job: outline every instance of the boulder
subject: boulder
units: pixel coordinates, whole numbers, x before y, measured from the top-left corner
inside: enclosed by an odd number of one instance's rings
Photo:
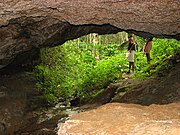
[[[95,109],[77,114],[72,116],[69,120],[62,124],[58,132],[58,135],[72,135],[70,134],[84,135],[88,134],[89,135],[176,135],[180,132],[180,128],[179,124],[180,120],[180,117],[178,113],[180,108],[180,103],[176,103],[164,105],[157,105],[143,106],[135,104],[112,103],[108,103]]]

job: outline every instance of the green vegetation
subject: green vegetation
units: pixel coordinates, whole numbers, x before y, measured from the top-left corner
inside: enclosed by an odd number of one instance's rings
[[[142,52],[136,52],[136,73],[134,77],[137,78],[144,78],[152,76],[155,73],[157,73],[166,68],[167,69],[172,65],[169,65],[167,59],[171,57],[176,55],[176,54],[180,52],[180,42],[176,40],[172,39],[158,39],[154,38],[153,41],[153,46],[151,52],[151,59],[152,57],[151,63],[150,65],[146,64],[146,58],[144,53]]]
[[[45,48],[41,50],[41,64],[36,67],[34,71],[35,75],[37,79],[37,86],[39,90],[43,92],[49,102],[56,102],[63,101],[68,102],[71,100],[78,98],[83,102],[87,101],[95,95],[104,88],[105,88],[111,83],[117,80],[122,79],[122,73],[127,72],[128,68],[128,63],[125,56],[127,49],[127,33],[119,33],[115,35],[94,36],[91,34],[72,41],[67,41],[64,45],[52,48]],[[134,78],[145,78],[151,76],[155,72],[161,70],[163,62],[163,68],[167,64],[163,61],[170,56],[180,52],[180,42],[175,40],[165,39],[153,39],[153,48],[151,52],[152,60],[150,65],[147,64],[145,54],[141,51],[136,52],[136,60],[135,64],[136,68]],[[141,49],[145,41],[144,39],[136,36],[135,39],[139,46],[139,51]]]

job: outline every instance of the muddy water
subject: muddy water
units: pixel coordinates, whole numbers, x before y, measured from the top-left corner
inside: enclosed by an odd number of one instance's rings
[[[66,135],[64,134],[71,135],[180,135],[180,103],[175,103],[164,105],[157,105],[143,106],[134,104],[114,103],[109,103],[98,108],[85,112],[80,113],[72,116],[69,120],[63,124],[62,123],[57,135]]]

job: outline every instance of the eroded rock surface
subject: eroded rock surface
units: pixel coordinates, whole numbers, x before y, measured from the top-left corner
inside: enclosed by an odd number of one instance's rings
[[[73,39],[92,32],[96,32],[101,34],[106,33],[115,33],[123,30],[132,32],[143,36],[147,36],[147,33],[161,37],[168,37],[180,39],[180,4],[179,0],[151,0],[147,1],[141,0],[93,0],[89,1],[85,0],[75,0],[77,1],[69,0],[1,0],[0,3],[0,68],[2,68],[9,64],[19,53],[26,52],[35,47],[55,46],[63,43],[68,40]]]
[[[83,107],[91,110],[86,112],[80,113],[71,117],[69,120],[62,124],[59,130],[59,135],[70,134],[75,135],[79,134],[82,135],[86,134],[91,135],[178,135],[180,132],[180,82],[179,70],[180,72],[179,54],[171,59],[167,60],[170,62],[174,62],[174,66],[168,71],[164,70],[161,71],[161,76],[160,74],[156,75],[156,78],[138,82],[130,79],[114,84],[110,87],[103,93],[96,98],[95,97],[95,102],[91,102]],[[126,86],[130,86],[128,92],[122,95],[121,92],[124,92],[122,88],[124,83],[129,84]],[[110,94],[114,93],[116,87],[120,87],[122,91],[116,90],[116,96],[112,98]],[[107,99],[113,102],[102,106],[103,104],[107,103]],[[102,104],[96,104],[100,101]]]
[[[132,87],[130,91],[128,91],[125,95],[121,96],[119,96],[117,95],[116,99],[113,100],[116,102],[130,103],[146,105],[155,104],[167,104],[175,102],[180,102],[180,59],[180,54],[175,57],[175,58],[178,63],[170,69],[168,71],[164,71],[162,70],[158,73],[157,77],[144,81],[139,84]]]
[[[35,80],[31,78],[26,75],[22,74],[15,74],[17,75],[10,76],[6,76],[0,77],[0,135],[15,135],[14,131],[16,131],[21,127],[25,125],[29,122],[32,124],[32,120],[31,122],[26,118],[26,114],[31,111],[40,107],[47,104],[47,103],[40,93],[36,90],[35,85]],[[32,119],[35,120],[35,119],[36,118]]]
[[[180,103],[176,103],[165,105],[158,105],[144,106],[132,104],[114,103],[110,103],[96,109],[78,114],[71,117],[71,119],[62,124],[60,129],[59,130],[58,135],[64,135],[66,134],[71,135],[69,134],[75,135],[79,134],[86,135],[84,134],[93,135],[178,135],[180,132]]]

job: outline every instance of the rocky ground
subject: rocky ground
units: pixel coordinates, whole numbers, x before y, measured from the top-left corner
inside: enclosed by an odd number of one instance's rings
[[[178,62],[171,70],[159,75],[152,79],[142,81],[138,81],[131,79],[125,79],[111,85],[103,92],[95,98],[90,101],[91,102],[80,107],[76,107],[64,106],[62,102],[53,107],[47,109],[47,103],[39,92],[35,88],[35,82],[33,78],[21,73],[10,75],[2,75],[0,78],[0,135],[55,135],[59,131],[59,135],[70,134],[90,134],[94,135],[101,134],[109,135],[113,134],[115,135],[119,134],[122,135],[126,134],[131,135],[177,135],[180,131],[180,77],[179,73],[180,69],[180,63]]]
[[[64,134],[71,135],[178,135],[180,132],[180,113],[179,115],[180,107],[180,103],[175,103],[164,105],[157,105],[143,106],[136,104],[114,103],[109,103],[99,107],[95,109],[72,116],[69,120],[62,124],[59,130],[58,135],[66,135]]]
[[[24,72],[20,73],[8,75],[2,75],[0,78],[0,135],[53,135],[57,133],[58,127],[58,123],[64,122],[68,117],[72,115],[82,110],[76,107],[72,108],[70,106],[66,106],[62,103],[60,103],[53,107],[48,106],[48,104],[41,93],[36,90],[35,85],[35,80]]]
[[[26,115],[27,114],[33,110],[38,108],[38,107],[42,106],[46,103],[44,99],[40,93],[36,91],[35,87],[34,86],[35,83],[32,78],[28,78],[24,73],[22,74],[4,75],[0,77],[0,134],[3,135],[14,135],[14,132],[23,126],[30,122],[28,118],[28,121]]]
[[[73,116],[68,120],[62,124],[59,130],[58,135],[71,134],[77,135],[75,134],[105,135],[179,135],[180,131],[180,73],[180,64],[179,62],[169,71],[163,71],[159,74],[155,76],[155,78],[144,81],[135,81],[130,79],[122,81],[113,85],[108,87],[103,93],[93,100],[88,104],[81,107],[85,108],[90,110]],[[124,92],[128,89],[128,92]]]

